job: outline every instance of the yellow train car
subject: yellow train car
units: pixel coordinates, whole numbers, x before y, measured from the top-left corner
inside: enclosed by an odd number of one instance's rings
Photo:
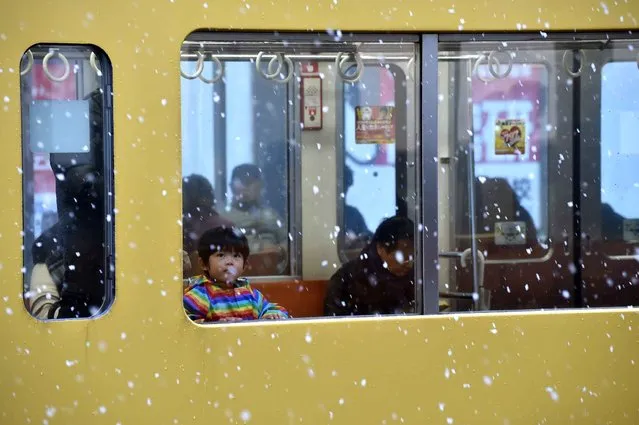
[[[316,3],[284,1],[26,1],[2,7],[0,18],[0,192],[3,198],[0,219],[0,424],[204,424],[208,423],[369,424],[416,423],[460,424],[638,424],[639,282],[639,148],[639,39],[636,34],[639,6],[632,2],[575,1],[405,2],[338,0]],[[230,222],[245,230],[251,249],[246,272],[253,286],[292,313],[292,320],[202,324],[191,322],[183,310],[184,279],[199,272],[195,242],[205,226],[193,218],[204,197],[217,223]],[[327,289],[335,272],[348,261],[357,261],[382,219],[398,214],[414,224],[411,306],[400,313],[327,318]],[[251,195],[263,203],[261,228],[241,205]],[[241,174],[259,173],[259,185],[242,184]]]

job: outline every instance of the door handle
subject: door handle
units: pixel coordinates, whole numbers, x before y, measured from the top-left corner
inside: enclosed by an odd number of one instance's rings
[[[484,282],[485,256],[481,251],[477,250],[476,252],[477,266],[477,275],[473,280],[473,294],[471,294],[475,307],[475,309],[489,309],[489,295],[488,291],[485,291]],[[438,255],[443,258],[459,258],[462,266],[465,269],[468,265],[468,260],[472,258],[472,249],[467,247],[463,252],[451,251],[440,252]],[[456,293],[456,297],[462,296],[467,295]]]
[[[453,251],[449,251],[447,252],[440,252],[438,255],[439,257],[444,258],[461,258],[463,254],[462,252]]]

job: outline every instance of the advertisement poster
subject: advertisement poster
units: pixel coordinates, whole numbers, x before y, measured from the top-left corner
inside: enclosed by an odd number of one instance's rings
[[[355,140],[356,144],[394,144],[396,136],[395,133],[395,120],[394,107],[390,106],[357,106],[355,109],[355,115],[356,123],[355,130],[356,134]]]
[[[525,121],[521,119],[497,119],[495,126],[495,155],[522,154],[525,152]]]

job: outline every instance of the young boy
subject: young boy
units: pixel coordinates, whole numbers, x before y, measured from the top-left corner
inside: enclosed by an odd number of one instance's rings
[[[191,320],[199,322],[238,321],[244,320],[267,319],[288,319],[289,315],[286,309],[273,303],[269,303],[259,291],[252,288],[247,280],[241,277],[249,252],[248,240],[238,229],[226,227],[219,227],[205,231],[198,242],[198,256],[203,271],[203,275],[191,278],[183,296],[184,309]]]

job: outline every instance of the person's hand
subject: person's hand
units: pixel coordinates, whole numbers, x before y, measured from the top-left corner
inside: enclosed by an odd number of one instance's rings
[[[282,320],[285,318],[277,314],[269,314],[262,317],[263,320]]]
[[[233,322],[242,321],[242,318],[234,317],[228,317],[226,318],[222,318],[218,321],[221,322]]]

